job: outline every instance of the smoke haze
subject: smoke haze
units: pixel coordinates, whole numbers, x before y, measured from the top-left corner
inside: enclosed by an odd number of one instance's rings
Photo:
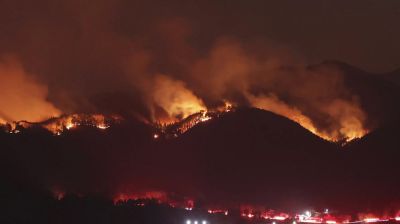
[[[166,142],[153,140],[154,130],[148,124],[153,122],[168,123],[185,118],[194,113],[221,106],[226,102],[240,106],[261,108],[293,120],[320,137],[333,141],[363,137],[386,119],[385,108],[376,106],[382,89],[366,88],[372,94],[373,103],[347,81],[347,75],[343,68],[318,63],[328,59],[345,61],[371,71],[386,72],[398,67],[400,30],[392,28],[398,26],[400,1],[388,1],[377,6],[373,1],[265,1],[189,1],[67,0],[0,0],[0,123],[22,120],[39,121],[64,114],[81,113],[96,114],[104,124],[103,114],[121,114],[127,121],[115,129],[104,130],[78,129],[57,138],[48,133],[24,133],[17,137],[4,137],[8,150],[3,158],[10,158],[10,167],[48,187],[80,193],[95,190],[108,192],[160,190],[212,195],[226,200],[245,189],[249,197],[265,192],[265,188],[272,186],[266,197],[273,195],[273,189],[282,189],[279,184],[271,184],[267,179],[258,186],[259,177],[281,165],[278,159],[292,156],[282,166],[282,176],[273,173],[276,183],[285,182],[294,196],[304,196],[286,179],[295,167],[306,173],[325,166],[325,159],[341,163],[340,157],[331,143],[323,141],[283,118],[270,114],[266,115],[257,110],[249,112],[252,120],[245,120],[247,113],[240,113],[232,120],[217,122],[209,130],[221,130],[225,135],[195,133],[192,141],[185,139]],[[348,159],[345,168],[328,167],[326,172],[340,176],[350,168],[368,166],[363,163],[352,165],[359,158],[356,152],[354,158]],[[359,192],[340,188],[335,180],[326,180],[327,192],[343,191],[346,196]],[[314,195],[313,180],[330,176],[317,173],[307,177],[308,196]],[[363,170],[357,170],[343,177],[344,182],[350,180]],[[386,192],[384,187],[398,187],[377,183],[376,192]],[[58,126],[75,125],[72,121],[73,115]],[[375,177],[372,172],[360,180],[367,182]],[[266,168],[264,164],[270,160],[276,162]],[[332,154],[326,155],[324,149],[332,149]],[[243,129],[237,129],[236,117]],[[375,156],[370,156],[368,161],[374,162]],[[244,185],[250,179],[254,185]],[[391,97],[388,104],[394,105]],[[390,167],[394,162],[383,165]],[[310,167],[302,167],[309,162]],[[181,184],[183,179],[189,184]]]

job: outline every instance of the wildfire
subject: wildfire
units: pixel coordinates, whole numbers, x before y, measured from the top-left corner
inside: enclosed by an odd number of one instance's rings
[[[162,191],[148,191],[150,192],[134,193],[121,193],[115,196],[113,200],[114,204],[122,203],[126,202],[130,200],[137,201],[142,201],[136,205],[141,206],[147,205],[145,201],[154,201],[160,204],[167,204],[172,207],[174,208],[176,207],[183,208],[189,211],[193,209],[194,207],[194,200],[186,198],[178,199],[170,197],[170,195]]]
[[[43,127],[55,134],[62,133],[65,129],[69,130],[77,127],[81,125],[88,126],[96,127],[96,128],[104,130],[110,127],[110,123],[118,122],[122,119],[120,116],[114,115],[108,117],[104,115],[100,114],[74,114],[59,118],[47,124],[46,123]]]
[[[286,117],[299,124],[314,134],[326,140],[334,142],[338,142],[343,140],[347,142],[354,140],[354,139],[363,137],[368,132],[363,127],[362,121],[364,116],[363,112],[359,109],[342,101],[336,101],[331,104],[330,108],[327,109],[328,113],[334,117],[339,119],[338,124],[339,122],[340,127],[332,132],[322,131],[317,128],[309,117],[305,116],[300,110],[295,107],[292,107],[281,101],[274,95],[266,96],[262,95],[256,96],[247,93],[247,97],[253,106],[257,108],[267,110]]]
[[[165,110],[171,118],[178,118],[183,119],[187,117],[200,111],[206,111],[203,101],[195,95],[186,86],[184,82],[170,79],[168,76],[160,75],[155,77],[155,87],[153,97],[155,104]]]
[[[325,139],[332,140],[329,136],[326,136],[318,132],[316,127],[315,127],[310,119],[301,113],[301,111],[296,108],[291,107],[281,101],[275,96],[272,95],[267,97],[262,95],[257,97],[249,94],[247,96],[253,106],[257,108],[267,110],[286,117],[298,123],[311,132],[315,134],[320,136]]]
[[[49,131],[55,135],[61,135],[64,131],[74,129],[80,126],[89,126],[98,128],[103,130],[109,128],[111,124],[119,122],[122,118],[116,115],[108,116],[100,114],[74,114],[70,115],[65,115],[57,118],[53,118],[42,122],[35,123],[23,121],[1,124],[6,127],[6,128],[9,133],[19,133],[21,129],[26,129],[33,126],[39,126]]]
[[[104,115],[100,114],[92,114],[88,115],[84,114],[75,114],[71,115],[65,116],[50,121],[43,125],[44,129],[45,128],[54,134],[61,134],[63,131],[73,129],[81,125],[95,127],[102,130],[106,129],[110,127],[110,123],[114,123],[122,119],[121,117],[115,115],[108,117]]]
[[[186,132],[198,124],[206,122],[212,119],[234,110],[234,105],[226,101],[223,107],[216,107],[215,109],[199,111],[194,114],[192,114],[186,118],[176,122],[172,123],[163,123],[160,121],[156,124],[162,124],[157,126],[160,132],[167,138],[173,137],[177,137]],[[161,136],[157,133],[153,135],[153,139],[157,139]]]
[[[28,120],[32,122],[36,122],[54,116],[59,116],[62,112],[47,100],[48,90],[47,86],[37,82],[30,73],[26,71],[21,62],[17,58],[10,56],[0,57],[0,124],[10,122],[22,120]]]
[[[226,216],[230,213],[229,212],[228,210],[220,209],[208,209],[207,213],[208,212],[210,214],[222,214]]]
[[[301,112],[298,108],[290,106],[283,102],[273,95],[265,96],[263,95],[255,96],[251,94],[246,94],[247,98],[253,107],[273,112],[292,120],[311,132],[312,133],[328,141],[335,142],[341,142],[346,143],[355,139],[363,137],[368,131],[363,128],[363,124],[364,116],[363,112],[356,107],[349,104],[343,101],[335,101],[327,110],[332,116],[338,119],[339,127],[331,131],[321,130],[315,126],[312,120]],[[202,110],[203,106],[199,107],[195,113],[188,115],[190,113],[183,113],[185,117],[174,122],[164,122],[162,119],[157,121],[162,127],[161,133],[170,133],[170,136],[176,137],[186,132],[198,124],[210,120],[236,108],[233,103],[224,100],[224,106],[217,107],[212,109],[206,109]],[[153,136],[154,140],[159,137],[157,133],[157,136]],[[180,106],[178,105],[173,105],[172,108]],[[344,112],[339,114],[336,110]]]
[[[183,82],[173,80],[163,75],[157,77],[155,82],[158,87],[154,94],[154,102],[168,113],[168,119],[158,120],[155,122],[160,125],[159,132],[153,135],[153,139],[158,139],[161,134],[176,137],[186,132],[195,126],[200,123],[206,122],[225,113],[232,111],[236,107],[232,102],[224,101],[224,105],[217,108],[207,109],[201,99],[194,95],[192,91],[188,90]],[[261,95],[257,96],[247,93],[246,96],[252,106],[260,109],[267,110],[286,117],[296,122],[314,134],[326,140],[334,142],[347,142],[357,138],[363,137],[368,131],[363,128],[363,123],[365,116],[361,110],[345,101],[337,100],[324,110],[337,120],[337,127],[331,131],[321,130],[315,126],[314,122],[297,108],[289,105],[282,101],[273,95]],[[0,117],[0,125],[4,127],[11,133],[16,133],[20,132],[20,128],[27,128],[33,125],[39,125],[56,135],[59,135],[66,130],[70,130],[82,125],[87,126],[92,126],[104,130],[110,127],[110,124],[122,119],[118,116],[107,116],[100,114],[73,114],[51,119],[43,122],[35,123],[22,121],[18,122],[8,122]]]
[[[116,203],[121,202],[125,202],[129,200],[135,200],[144,199],[155,200],[159,202],[160,203],[167,202],[168,200],[167,194],[165,192],[157,191],[150,191],[148,192],[132,194],[125,193],[121,193],[115,196],[113,200],[115,204]]]

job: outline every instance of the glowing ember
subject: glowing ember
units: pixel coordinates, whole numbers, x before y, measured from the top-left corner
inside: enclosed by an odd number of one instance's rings
[[[230,112],[233,108],[233,104],[227,101],[224,102],[225,108],[225,110],[226,112]]]
[[[102,130],[106,129],[110,127],[109,123],[113,123],[117,122],[123,118],[115,115],[107,117],[105,115],[97,114],[85,115],[87,114],[72,114],[74,115],[69,115],[58,118],[48,121],[44,124],[42,126],[51,132],[59,136],[65,129],[68,130],[75,128],[82,125],[95,127]]]
[[[73,125],[75,124],[69,123],[67,124],[66,125],[66,129],[68,129],[68,130],[77,126]]]
[[[203,110],[191,115],[186,118],[176,122],[170,123],[164,123],[161,121],[156,122],[155,125],[159,132],[167,138],[173,137],[177,137],[186,132],[197,125],[208,121],[221,116],[225,113],[235,110],[231,103],[225,101],[225,106],[221,107],[214,108],[209,110]],[[156,137],[153,134],[153,138],[156,139],[160,136]]]
[[[200,122],[204,122],[209,120],[212,118],[209,116],[207,116],[207,112],[202,112],[202,116],[200,118]]]

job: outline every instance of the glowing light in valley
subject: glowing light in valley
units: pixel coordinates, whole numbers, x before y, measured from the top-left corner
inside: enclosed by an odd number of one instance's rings
[[[100,124],[95,126],[98,128],[104,130],[110,127],[110,126],[104,124]]]
[[[287,217],[281,216],[275,216],[270,219],[278,220],[282,221],[287,219]]]
[[[362,220],[367,223],[371,223],[380,221],[380,219],[378,218],[366,218]]]
[[[306,211],[301,214],[293,214],[293,216],[282,212],[277,213],[276,211],[269,209],[262,208],[258,209],[247,205],[246,207],[242,208],[240,213],[242,217],[254,220],[261,221],[261,219],[271,220],[270,224],[276,224],[289,219],[293,220],[290,224],[305,223],[320,224],[318,223],[332,224],[347,223],[345,224],[356,223],[373,223],[393,221],[400,221],[400,216],[392,216],[392,219],[388,216],[382,217],[373,216],[369,214],[366,215],[361,213],[358,215],[360,219],[356,220],[350,221],[349,216],[341,215],[336,217],[331,214],[327,215],[324,211],[320,212],[312,211]],[[118,195],[114,200],[115,205],[119,202],[126,202],[129,200],[139,200],[137,201],[133,201],[135,206],[142,207],[148,205],[148,202],[142,201],[147,199],[151,201],[155,199],[157,203],[165,203],[170,206],[184,209],[188,211],[192,211],[194,207],[194,201],[190,199],[187,199],[183,202],[178,203],[174,202],[163,192],[153,191],[155,192],[146,192],[142,194],[135,195],[123,194]],[[219,208],[217,209],[211,209],[205,210],[208,214],[215,215],[221,215],[228,216],[228,210]],[[51,190],[56,200],[62,200],[65,194],[65,192],[56,188]],[[202,220],[186,219],[185,224],[209,224],[208,220]]]
[[[210,209],[207,211],[209,214],[222,214],[226,216],[229,214],[228,210],[218,209],[214,210]]]

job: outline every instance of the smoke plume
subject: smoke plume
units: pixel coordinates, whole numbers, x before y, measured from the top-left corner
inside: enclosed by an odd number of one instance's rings
[[[36,10],[32,10],[27,1],[18,8],[10,1],[1,8],[1,21],[12,21],[17,15],[25,19],[6,24],[4,30],[11,37],[0,41],[0,54],[15,54],[24,66],[8,72],[2,63],[1,82],[8,88],[2,88],[2,118],[8,121],[22,119],[35,121],[61,113],[120,113],[134,115],[149,121],[164,120],[174,120],[185,117],[194,112],[219,105],[228,100],[236,104],[255,106],[272,111],[300,123],[311,131],[331,140],[360,137],[367,132],[365,123],[367,115],[360,106],[356,93],[351,92],[344,83],[341,71],[330,68],[307,68],[307,61],[300,53],[281,43],[274,42],[267,37],[244,38],[227,30],[215,32],[213,26],[207,27],[201,26],[207,19],[184,13],[173,13],[186,5],[171,3],[171,10],[144,13],[143,9],[152,9],[152,4],[131,3],[122,0],[114,2],[100,1],[94,9],[85,1],[63,1],[56,3],[49,1],[37,1]],[[17,82],[28,83],[26,88],[14,88]],[[16,72],[12,78],[5,73]]]
[[[33,76],[27,73],[17,59],[10,57],[4,57],[0,59],[0,123],[2,123],[23,120],[34,121],[40,121],[60,115],[61,112],[51,103],[47,99],[48,90],[46,86],[36,82]]]

